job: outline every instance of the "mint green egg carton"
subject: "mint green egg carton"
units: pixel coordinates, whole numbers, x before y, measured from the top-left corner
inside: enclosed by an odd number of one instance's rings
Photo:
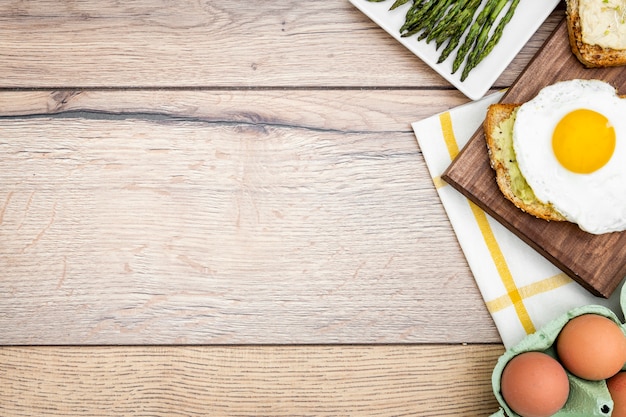
[[[573,309],[552,321],[534,333],[527,336],[515,346],[507,350],[499,359],[493,371],[492,378],[493,391],[500,405],[501,409],[490,417],[521,417],[509,408],[502,396],[500,390],[501,375],[507,363],[514,357],[519,354],[530,351],[540,351],[556,358],[554,343],[562,328],[573,318],[585,314],[593,313],[607,317],[617,323],[626,336],[626,325],[621,323],[619,319],[613,311],[603,306],[597,305],[588,305]],[[570,386],[570,393],[567,401],[563,408],[552,416],[557,417],[610,417],[613,409],[613,403],[605,381],[591,381],[579,378],[566,371]],[[624,286],[620,294],[620,302],[622,313],[626,314],[626,286]],[[626,370],[626,364],[623,369]]]

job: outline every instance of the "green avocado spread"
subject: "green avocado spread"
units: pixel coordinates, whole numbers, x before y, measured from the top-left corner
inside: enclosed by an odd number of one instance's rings
[[[520,170],[517,162],[513,144],[513,128],[516,118],[517,110],[515,110],[510,117],[499,124],[496,130],[495,135],[496,142],[501,145],[496,152],[496,158],[502,161],[505,166],[510,177],[511,187],[511,191],[521,200],[526,204],[542,203],[537,198],[531,188],[526,181]]]

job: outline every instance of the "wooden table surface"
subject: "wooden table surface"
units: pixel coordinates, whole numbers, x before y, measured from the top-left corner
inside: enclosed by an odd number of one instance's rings
[[[492,369],[503,347],[433,186],[410,123],[470,101],[345,0],[268,2],[131,0],[123,3],[88,0],[1,1],[0,7],[0,416],[117,416],[266,415],[487,416],[498,409],[490,387]],[[493,91],[510,86],[563,16],[563,10],[556,10],[493,86]]]

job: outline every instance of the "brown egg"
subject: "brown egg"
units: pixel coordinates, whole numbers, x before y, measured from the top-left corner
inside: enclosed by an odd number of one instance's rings
[[[609,390],[611,396],[614,403],[613,410],[611,416],[614,417],[626,417],[626,372],[620,372],[607,380],[607,386]]]
[[[525,352],[516,356],[508,362],[503,371],[501,378],[501,390],[502,396],[511,410],[523,417],[547,417],[553,415],[563,407],[567,401],[569,393],[569,381],[565,371],[559,362],[547,354],[540,352]]]
[[[626,338],[620,327],[613,321],[603,316],[595,314],[585,314],[572,319],[566,324],[557,337],[556,348],[559,360],[568,371],[581,378],[589,380],[601,380],[609,378],[619,372],[626,362]]]

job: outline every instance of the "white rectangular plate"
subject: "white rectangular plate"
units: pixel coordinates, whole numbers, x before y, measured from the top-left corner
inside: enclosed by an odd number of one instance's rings
[[[509,64],[558,4],[560,0],[521,0],[511,21],[507,24],[501,39],[492,51],[477,67],[472,70],[464,82],[460,81],[462,66],[456,73],[452,74],[452,64],[456,55],[456,49],[442,64],[437,64],[441,52],[445,46],[437,50],[434,42],[428,43],[424,40],[418,42],[417,35],[404,38],[400,35],[399,29],[404,23],[407,10],[411,7],[412,1],[391,11],[389,9],[395,0],[389,0],[381,2],[370,2],[366,0],[349,0],[352,4],[393,37],[469,98],[475,100],[482,98]],[[483,0],[482,8],[487,1]]]

